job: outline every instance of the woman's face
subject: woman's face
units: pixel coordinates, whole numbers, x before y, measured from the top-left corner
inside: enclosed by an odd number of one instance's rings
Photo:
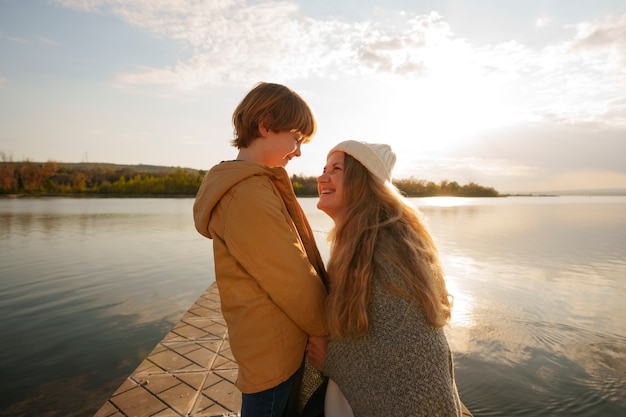
[[[344,177],[345,173],[344,166],[345,156],[344,152],[339,151],[331,154],[328,158],[322,175],[318,177],[317,183],[319,198],[317,208],[323,211],[327,214],[336,222],[345,211],[344,196]]]

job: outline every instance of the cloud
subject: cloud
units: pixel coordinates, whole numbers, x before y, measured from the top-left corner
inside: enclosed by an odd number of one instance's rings
[[[622,130],[626,130],[626,96],[613,100],[609,101],[603,118],[608,126],[614,126]]]
[[[564,167],[545,165],[545,161],[539,160],[525,162],[513,156],[509,159],[503,157],[495,158],[475,156],[460,158],[433,158],[411,161],[411,169],[396,172],[396,178],[408,178],[425,179],[437,183],[443,180],[455,181],[462,185],[474,182],[483,186],[492,187],[501,193],[534,192],[546,192],[559,190],[606,189],[626,189],[626,171],[612,171],[610,168],[588,169],[583,167],[569,166]]]
[[[624,189],[626,186],[626,174],[616,172],[608,171],[571,170],[556,173],[543,181],[542,188],[545,190],[562,190],[571,189],[574,183],[577,190],[604,189]]]
[[[617,48],[622,50],[626,49],[626,14],[619,16],[612,16],[601,20],[590,22],[582,22],[573,26],[576,30],[576,34],[574,39],[573,46],[576,47],[593,49],[604,48]]]
[[[543,119],[538,121],[500,127],[477,133],[475,137],[441,150],[423,151],[430,140],[421,146],[421,152],[412,152],[397,145],[401,157],[396,167],[397,178],[413,176],[417,178],[435,181],[448,180],[463,183],[474,182],[495,188],[501,192],[528,192],[573,189],[626,188],[626,166],[623,162],[623,156],[626,152],[626,126],[608,128],[602,123],[559,123]],[[622,120],[625,113],[626,99],[621,99],[613,107],[621,109]]]
[[[626,15],[570,25],[563,30],[574,30],[574,35],[567,42],[547,43],[541,48],[531,47],[512,40],[494,45],[474,45],[454,34],[448,22],[436,12],[421,14],[405,12],[387,15],[384,19],[350,22],[333,19],[314,19],[303,15],[297,4],[289,1],[203,0],[194,1],[182,0],[57,0],[56,4],[84,11],[116,15],[129,24],[154,34],[180,42],[182,55],[168,67],[139,66],[134,71],[118,73],[114,83],[120,88],[132,90],[148,87],[164,97],[175,92],[199,92],[215,86],[249,86],[251,82],[263,79],[284,82],[312,77],[332,79],[341,77],[384,78],[397,82],[426,79],[446,89],[451,98],[474,92],[478,87],[493,93],[515,97],[509,104],[520,121],[545,120],[560,123],[603,123],[608,126],[623,126],[623,106],[618,92],[626,89]]]
[[[49,45],[55,45],[58,43],[54,40],[43,36],[39,36],[35,38],[38,42]]]
[[[60,0],[54,1],[52,2],[65,7],[76,9],[87,12],[99,12],[101,4],[105,2],[98,0]]]
[[[428,15],[402,14],[398,29],[390,30],[390,25],[378,22],[358,22],[348,23],[335,20],[315,20],[302,15],[295,3],[283,1],[270,1],[251,4],[243,0],[201,1],[194,2],[178,0],[156,2],[147,0],[130,2],[119,0],[57,0],[56,4],[88,12],[110,13],[119,17],[131,25],[180,42],[182,47],[192,55],[166,68],[141,67],[132,73],[119,74],[118,84],[135,85],[163,84],[189,91],[199,87],[243,83],[248,85],[251,79],[273,78],[287,81],[312,76],[331,76],[339,74],[395,74],[403,76],[421,74],[436,67],[438,61],[432,51],[451,41],[449,25],[435,12]]]
[[[534,164],[525,164],[512,158],[508,159],[504,157],[484,157],[478,156],[427,158],[407,160],[404,166],[398,168],[396,178],[407,178],[426,179],[437,183],[443,180],[450,181],[455,181],[462,185],[473,182],[486,186],[495,188],[500,192],[520,191],[520,184],[524,184],[537,178],[544,178],[546,173],[544,169]]]
[[[548,26],[551,21],[551,19],[549,16],[543,15],[542,15],[535,20],[535,27],[539,28],[540,29],[545,27]]]
[[[1,74],[0,76],[0,89],[5,88],[3,87],[7,84],[8,80],[4,77]]]
[[[450,157],[440,158],[425,158],[411,161],[411,166],[415,167],[419,167],[419,171],[414,170],[414,173],[420,172],[424,173],[437,172],[441,179],[461,178],[469,182],[474,180],[478,177],[491,176],[527,176],[535,173],[536,169],[531,165],[524,165],[511,159],[497,158],[482,158],[478,156],[468,156],[457,158]],[[426,177],[422,173],[421,177]]]
[[[24,44],[28,42],[27,39],[20,37],[9,35],[5,33],[1,32],[0,33],[0,39],[6,39],[13,42],[18,43]]]
[[[600,126],[591,124],[563,125],[552,123],[541,123],[539,124],[518,126],[514,129],[504,129],[482,134],[480,139],[455,150],[454,156],[460,158],[478,158],[482,160],[507,161],[519,167],[545,167],[542,174],[549,174],[561,171],[569,171],[574,169],[588,171],[611,171],[621,175],[626,175],[626,166],[623,162],[623,156],[626,152],[626,128],[606,130]],[[513,172],[525,175],[533,171],[515,169]]]
[[[244,83],[248,85],[252,79],[276,78],[286,80],[307,76],[326,69],[334,54],[332,50],[343,50],[335,43],[343,39],[341,25],[330,22],[317,22],[299,15],[297,5],[287,2],[265,2],[250,4],[240,0],[170,1],[155,2],[151,0],[130,2],[113,0],[109,1],[100,0],[59,0],[58,4],[82,10],[115,14],[130,24],[158,35],[179,41],[183,49],[189,52],[190,58],[180,59],[173,65],[165,68],[141,67],[134,72],[120,74],[117,79],[118,84],[135,85],[166,85],[189,91],[197,88]]]
[[[442,64],[442,55],[437,52],[441,50],[448,51],[454,50],[458,52],[466,47],[462,41],[454,40],[449,26],[438,13],[434,12],[427,15],[410,15],[402,12],[403,19],[391,30],[388,25],[373,22],[369,22],[363,36],[355,37],[352,46],[357,52],[357,64],[366,73],[371,70],[376,73],[394,74],[402,77],[419,75],[427,75],[431,72],[437,70]],[[447,63],[447,58],[443,63]]]
[[[57,42],[49,38],[42,36],[36,36],[33,38],[26,38],[17,36],[9,35],[0,31],[0,39],[6,39],[13,42],[21,44],[28,44],[34,41],[45,44],[52,45],[58,44]]]

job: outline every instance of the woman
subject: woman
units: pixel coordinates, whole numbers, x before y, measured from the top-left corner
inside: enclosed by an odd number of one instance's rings
[[[318,179],[319,200],[317,206],[332,218],[335,224],[330,234],[331,252],[327,267],[330,288],[327,300],[327,316],[330,340],[310,336],[308,347],[308,360],[330,378],[326,396],[326,416],[330,416],[329,397],[337,395],[336,384],[357,417],[380,416],[461,416],[463,408],[455,384],[452,357],[443,328],[450,319],[451,302],[434,242],[415,208],[403,198],[391,183],[391,176],[396,157],[388,145],[345,140],[329,152],[323,174]]]

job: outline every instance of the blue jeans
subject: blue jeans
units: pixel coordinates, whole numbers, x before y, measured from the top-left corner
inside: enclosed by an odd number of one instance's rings
[[[277,386],[261,392],[252,394],[248,394],[242,393],[241,417],[281,417],[286,407],[291,389],[295,378],[295,373],[286,381]]]

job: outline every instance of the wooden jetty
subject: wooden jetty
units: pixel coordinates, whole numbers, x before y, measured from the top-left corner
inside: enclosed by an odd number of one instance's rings
[[[113,394],[93,417],[235,417],[240,415],[241,393],[234,385],[238,369],[230,349],[227,328],[220,309],[220,300],[217,287],[214,282],[198,299],[172,329]],[[473,415],[463,406],[463,417],[470,417]]]
[[[215,282],[202,294],[181,319],[128,378],[122,384],[93,417],[207,417],[238,416],[241,404],[241,394],[234,384],[237,374],[237,366],[230,349],[227,328],[220,310],[220,301],[217,287]]]

